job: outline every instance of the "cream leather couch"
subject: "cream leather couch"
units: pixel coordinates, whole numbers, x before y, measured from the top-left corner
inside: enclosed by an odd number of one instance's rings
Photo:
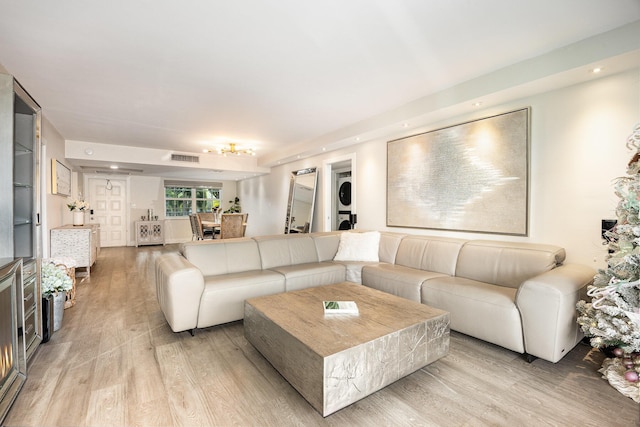
[[[334,261],[342,232],[266,236],[249,238],[191,242],[182,244],[179,253],[164,254],[156,261],[156,285],[159,304],[172,330],[176,332],[206,327],[242,319],[245,299],[265,295],[340,282],[348,280],[449,311],[451,315],[451,329],[464,333],[518,352],[555,362],[559,360],[581,340],[582,335],[576,322],[575,305],[596,273],[592,268],[579,265],[563,265],[565,250],[556,246],[505,242],[455,239],[384,232],[380,233],[378,262]]]

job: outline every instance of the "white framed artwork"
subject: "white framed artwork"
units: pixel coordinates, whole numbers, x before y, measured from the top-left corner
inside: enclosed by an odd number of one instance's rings
[[[71,170],[59,161],[53,158],[52,160],[51,193],[54,194],[59,195],[67,197],[71,195]]]
[[[517,110],[387,142],[387,227],[421,228],[527,236],[528,232],[528,199],[530,107]]]

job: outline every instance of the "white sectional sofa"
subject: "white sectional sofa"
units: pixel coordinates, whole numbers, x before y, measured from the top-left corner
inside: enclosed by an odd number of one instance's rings
[[[177,332],[202,328],[242,319],[244,314],[244,300],[253,297],[348,281],[354,282],[449,311],[452,329],[527,355],[557,362],[583,338],[576,321],[575,305],[583,296],[595,273],[591,268],[577,264],[563,265],[566,251],[558,246],[408,235],[386,232],[378,233],[376,260],[370,258],[371,247],[344,252],[346,242],[352,243],[357,235],[351,234],[341,238],[343,232],[279,235],[248,238],[191,242],[182,244],[179,252],[162,255],[156,262],[156,285],[159,304],[172,330]],[[365,252],[367,261],[360,261],[357,254]]]

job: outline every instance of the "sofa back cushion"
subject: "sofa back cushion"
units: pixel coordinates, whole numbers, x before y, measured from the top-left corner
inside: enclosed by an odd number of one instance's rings
[[[335,231],[333,232],[315,232],[310,234],[315,244],[318,256],[318,260],[321,262],[333,260],[337,252],[340,241],[341,231]]]
[[[315,262],[319,261],[317,250],[312,237],[306,234],[294,234],[266,236],[260,236],[252,238],[257,242],[262,262],[262,268],[266,269]]]
[[[379,261],[392,264],[395,263],[396,258],[400,243],[406,235],[401,233],[385,232],[381,232],[379,248]]]
[[[400,242],[395,260],[396,264],[412,268],[444,274],[451,275],[455,275],[457,261],[460,250],[466,241],[461,239],[425,236],[405,236]]]
[[[213,240],[205,241],[189,242],[181,245],[181,251],[184,256],[201,271],[204,276],[208,276],[242,272],[261,269],[261,259],[257,244],[253,239],[247,238],[242,238],[238,239]]]
[[[479,240],[466,243],[460,252],[455,275],[461,277],[497,285],[516,288],[525,280],[552,269],[561,264],[565,258],[565,252],[563,248],[551,245],[512,242],[484,241]]]

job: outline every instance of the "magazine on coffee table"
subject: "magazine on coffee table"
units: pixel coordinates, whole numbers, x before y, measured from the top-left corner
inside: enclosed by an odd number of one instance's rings
[[[359,314],[359,311],[357,305],[354,301],[323,301],[324,313],[327,314]]]

